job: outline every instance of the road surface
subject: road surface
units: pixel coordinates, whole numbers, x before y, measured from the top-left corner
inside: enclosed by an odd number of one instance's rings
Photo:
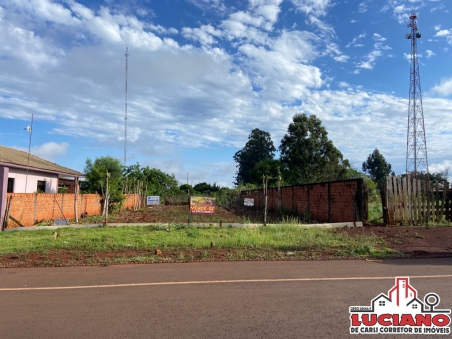
[[[214,262],[86,267],[20,269],[0,269],[0,338],[247,338],[357,338],[349,334],[349,306],[370,305],[370,300],[382,293],[386,294],[393,285],[395,276],[409,276],[421,299],[429,292],[436,292],[441,298],[440,308],[452,309],[452,258],[442,259],[365,261],[351,260],[334,261],[252,262]]]

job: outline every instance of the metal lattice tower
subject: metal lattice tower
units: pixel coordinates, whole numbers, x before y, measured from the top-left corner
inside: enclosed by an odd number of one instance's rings
[[[126,162],[127,138],[127,113],[128,85],[128,55],[129,57],[128,50],[128,46],[126,43],[126,51],[125,55],[126,59],[125,66],[125,115],[124,119],[125,121],[124,140],[124,166],[126,166]]]
[[[421,38],[421,33],[419,33],[416,20],[417,16],[414,12],[410,16],[410,24],[406,25],[411,29],[411,33],[406,34],[405,38],[411,40],[411,57],[410,82],[408,116],[407,144],[406,167],[406,174],[411,173],[415,175],[428,173],[428,167],[427,150],[425,132],[423,109],[420,78],[417,49],[417,39]]]

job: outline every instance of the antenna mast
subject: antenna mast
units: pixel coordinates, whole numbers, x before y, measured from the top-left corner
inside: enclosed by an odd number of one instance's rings
[[[129,57],[128,50],[128,46],[126,43],[126,51],[125,55],[126,59],[125,66],[125,115],[124,119],[125,121],[124,140],[124,166],[126,166],[126,162],[127,156],[126,158],[127,140],[127,118],[128,120],[127,113],[127,109],[128,89],[128,55]]]
[[[411,40],[411,57],[410,82],[408,116],[407,144],[406,167],[406,174],[412,173],[415,177],[419,174],[428,174],[428,167],[427,150],[425,132],[423,109],[422,100],[420,78],[417,49],[417,39],[421,38],[421,33],[417,32],[418,28],[416,20],[418,15],[413,12],[410,16],[410,23],[406,26],[411,28],[411,33],[406,33],[405,38]]]

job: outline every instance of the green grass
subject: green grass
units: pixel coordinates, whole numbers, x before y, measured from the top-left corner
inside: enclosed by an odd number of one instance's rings
[[[381,200],[380,198],[379,198],[374,201],[370,202],[369,201],[368,211],[369,215],[368,217],[370,222],[379,222],[379,223],[383,222],[383,212]]]
[[[58,230],[60,236],[54,240],[54,230],[25,231],[5,232],[0,233],[0,255],[13,254],[21,256],[29,252],[45,254],[49,251],[75,250],[85,254],[100,252],[123,252],[128,250],[151,251],[158,249],[175,251],[175,257],[179,260],[191,260],[183,251],[192,250],[201,250],[201,259],[207,259],[211,257],[211,242],[216,249],[233,249],[238,256],[240,251],[245,258],[253,255],[244,255],[250,251],[289,252],[332,253],[336,256],[359,257],[374,257],[390,253],[389,249],[385,248],[385,242],[377,236],[350,236],[346,233],[333,229],[307,228],[291,225],[263,226],[254,228],[210,227],[203,228],[187,227],[183,224],[174,224],[170,226],[122,227],[102,227],[86,229],[79,229],[63,228]],[[139,262],[145,260],[138,255],[133,261]]]

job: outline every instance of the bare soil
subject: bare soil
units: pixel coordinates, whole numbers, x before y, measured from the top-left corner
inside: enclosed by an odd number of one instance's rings
[[[107,252],[85,253],[81,252],[76,249],[68,251],[59,251],[44,253],[29,253],[22,255],[8,255],[0,256],[0,267],[72,266],[77,265],[105,265],[123,263],[176,262],[193,261],[230,260],[311,260],[354,259],[340,256],[334,250],[316,251],[307,252],[303,251],[290,252],[265,250],[219,249],[214,248],[204,250],[190,249],[163,249],[158,253],[149,250],[145,251],[128,250],[117,252]],[[386,245],[400,256],[408,258],[443,257],[452,257],[452,227],[412,227],[373,225],[369,225],[365,227],[339,229],[338,232],[344,232],[352,236],[365,235],[374,235],[384,238]],[[188,216],[188,206],[158,206],[135,211],[129,210],[109,219],[110,223],[168,223],[187,222]],[[258,221],[254,215],[242,213],[238,215],[220,207],[214,215],[191,215],[191,222],[214,223],[243,222],[246,217],[251,221]]]
[[[119,214],[109,217],[108,222],[113,223],[186,223],[189,217],[192,222],[212,223],[227,222],[243,222],[243,215],[238,215],[224,208],[217,208],[215,214],[189,214],[189,209],[188,205],[177,206],[165,205],[160,205],[158,206],[153,206],[134,211],[135,210],[124,210]],[[79,223],[84,223],[82,218]]]
[[[351,235],[369,235],[373,234],[384,238],[388,247],[396,252],[405,254],[410,257],[447,257],[452,256],[452,227],[412,227],[374,225],[366,227],[344,229],[343,231]]]

